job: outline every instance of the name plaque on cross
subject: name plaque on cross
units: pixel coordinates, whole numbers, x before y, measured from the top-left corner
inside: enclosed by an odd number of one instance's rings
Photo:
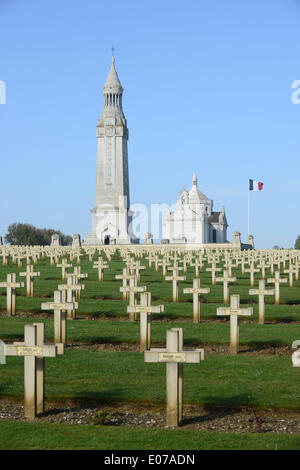
[[[48,309],[53,310],[62,310],[66,309],[66,304],[62,303],[49,303],[49,305]]]
[[[249,292],[249,294],[251,290],[251,295],[268,295],[270,294],[270,290],[263,290],[255,289],[251,289]]]
[[[19,356],[43,356],[43,349],[40,347],[22,346],[16,346],[16,355]]]
[[[253,314],[249,311],[250,312],[241,312],[241,309],[229,309],[223,308],[225,309],[220,308],[220,312],[221,312],[222,309],[224,313],[217,313],[217,315],[239,315],[250,316]],[[226,310],[228,310],[228,314],[227,312]]]
[[[186,362],[186,354],[184,353],[159,353],[158,356],[158,362],[177,362],[181,363],[182,362]]]
[[[127,311],[130,313],[135,312],[135,313],[139,313],[152,310],[150,311],[153,313],[160,313],[164,311],[163,305],[154,306],[150,306],[134,305],[135,306],[131,306],[127,307]]]

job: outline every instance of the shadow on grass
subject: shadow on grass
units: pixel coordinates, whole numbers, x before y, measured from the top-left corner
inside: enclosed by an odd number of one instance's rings
[[[84,315],[86,317],[91,320],[106,319],[114,320],[120,317],[125,317],[129,315],[128,313],[124,312],[99,312],[91,313],[79,312],[80,315]]]
[[[272,322],[276,324],[285,323],[291,323],[296,322],[294,321],[298,319],[293,316],[287,316],[278,318],[272,317],[271,318],[271,314],[270,316],[270,320],[272,318]]]
[[[231,396],[227,398],[221,397],[207,397],[202,400],[205,402],[209,402],[203,408],[206,413],[200,416],[195,416],[183,419],[181,423],[182,427],[184,425],[214,421],[220,418],[231,415],[239,411],[244,407],[250,404],[252,398],[248,395],[242,394],[244,395]]]
[[[105,337],[100,337],[89,342],[88,344],[92,344],[94,345],[99,344],[99,345],[103,344],[107,344],[107,343],[111,344],[118,345],[122,344],[122,341],[118,339],[116,339],[116,337],[111,336],[107,336]]]
[[[256,341],[248,341],[250,342],[246,344],[252,349],[249,349],[249,351],[245,350],[242,352],[249,352],[252,350],[262,351],[271,347],[277,347],[286,346],[286,343],[281,340],[277,339],[271,339],[273,340],[262,341],[264,342]]]
[[[283,302],[287,305],[299,305],[300,303],[300,299],[293,299],[291,300],[286,300]]]
[[[24,333],[17,334],[17,333],[8,334],[2,333],[2,340],[5,339],[7,341],[16,341],[23,340],[24,338]]]
[[[285,342],[278,339],[271,339],[273,340],[259,341],[251,341],[244,343],[240,343],[240,346],[248,347],[248,349],[244,349],[239,351],[241,353],[247,353],[257,351],[262,351],[267,350],[271,348],[277,348],[287,346]],[[184,344],[192,347],[199,347],[199,344],[203,345],[203,347],[212,345],[215,347],[219,347],[223,349],[225,345],[225,347],[229,347],[229,345],[222,343],[218,343],[211,341],[203,343],[203,341],[198,341],[193,338],[184,338]]]
[[[87,404],[83,406],[90,407],[90,402],[94,402],[95,407],[102,403],[104,404],[112,402],[120,402],[127,394],[127,388],[116,388],[114,389],[108,389],[104,391],[94,392],[84,392],[77,394],[74,398],[78,400],[82,399],[82,404]]]
[[[66,413],[75,412],[80,410],[91,409],[96,409],[109,403],[115,403],[120,401],[124,395],[126,389],[116,388],[118,389],[111,389],[101,392],[89,392],[87,396],[87,394],[78,394],[72,399],[73,403],[69,406],[67,405],[62,407],[62,406],[58,404],[57,407],[46,411],[38,415],[39,417],[54,416],[62,413]]]

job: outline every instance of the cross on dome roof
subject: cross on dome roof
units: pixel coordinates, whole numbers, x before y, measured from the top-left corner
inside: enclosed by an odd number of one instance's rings
[[[196,200],[200,201],[202,199],[208,200],[208,198],[198,189],[197,184],[197,176],[195,172],[194,171],[193,180],[193,185],[190,191],[189,192],[189,199],[192,200]]]

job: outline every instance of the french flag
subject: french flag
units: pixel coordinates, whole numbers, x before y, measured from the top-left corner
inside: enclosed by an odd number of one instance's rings
[[[251,179],[249,179],[249,191],[261,191],[263,188],[263,184],[265,183],[255,181]]]

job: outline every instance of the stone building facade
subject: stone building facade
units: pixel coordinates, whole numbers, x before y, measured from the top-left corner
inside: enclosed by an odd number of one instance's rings
[[[196,174],[193,175],[193,183],[189,192],[184,187],[179,193],[179,198],[177,202],[177,207],[173,212],[168,209],[165,210],[162,221],[162,239],[166,242],[177,244],[184,243],[198,243],[202,244],[213,243],[227,243],[227,228],[228,226],[224,206],[221,212],[213,212],[213,201],[209,199],[198,189],[197,178]]]

